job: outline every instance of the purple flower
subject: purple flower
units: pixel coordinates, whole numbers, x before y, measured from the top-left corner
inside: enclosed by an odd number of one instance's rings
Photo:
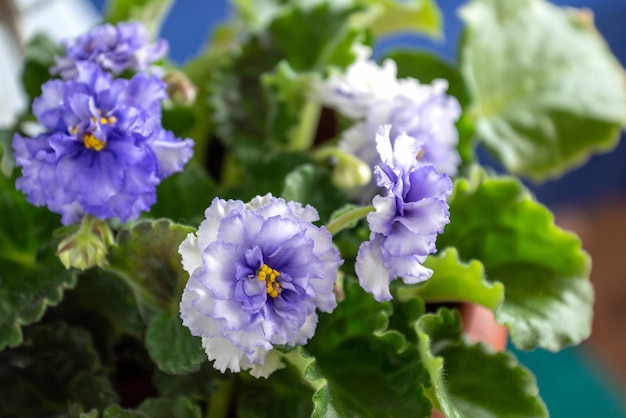
[[[50,69],[52,74],[58,74],[64,79],[72,79],[76,73],[76,64],[82,62],[95,62],[105,70],[117,74],[127,70],[138,71],[146,71],[152,63],[162,58],[167,53],[168,45],[166,41],[162,39],[153,44],[148,42],[148,34],[144,26],[138,22],[130,22],[128,23],[120,23],[116,26],[109,24],[104,24],[96,27],[86,34],[81,36],[74,40],[65,42],[66,52],[64,57],[55,57],[56,65]]]
[[[267,195],[258,197],[246,204],[240,201],[215,199],[205,213],[206,217],[196,234],[190,234],[179,248],[184,269],[189,272],[190,278],[184,291],[180,307],[183,323],[195,335],[200,336],[209,359],[215,360],[214,367],[223,372],[227,369],[236,372],[250,368],[253,375],[266,377],[281,365],[279,354],[271,349],[276,345],[302,345],[313,336],[317,322],[316,309],[329,313],[337,306],[333,291],[338,268],[342,261],[337,250],[333,248],[330,233],[323,227],[317,227],[310,223],[319,219],[314,208]]]
[[[22,167],[22,176],[17,181],[17,188],[26,194],[29,201],[37,206],[46,205],[51,211],[62,214],[62,224],[77,223],[83,214],[88,213],[100,219],[119,218],[124,222],[138,217],[141,211],[147,210],[156,200],[156,187],[162,179],[183,168],[192,155],[193,141],[176,139],[172,133],[164,130],[161,124],[161,100],[165,99],[164,85],[158,78],[140,73],[129,79],[114,79],[94,63],[78,63],[76,79],[66,81],[52,80],[42,85],[42,95],[33,101],[33,112],[45,131],[32,139],[16,134],[12,140],[17,165]]]
[[[386,196],[376,196],[373,200],[375,211],[369,214],[367,218],[371,232],[370,240],[363,243],[359,249],[355,267],[361,286],[379,301],[391,299],[389,283],[400,276],[406,284],[418,283],[431,277],[432,271],[421,265],[428,255],[436,250],[435,243],[437,235],[449,221],[448,205],[446,200],[452,190],[452,183],[446,175],[439,174],[432,164],[419,163],[416,157],[421,151],[421,142],[406,135],[399,135],[393,143],[388,136],[391,128],[388,124],[380,128],[376,138],[377,149],[383,162],[382,166],[377,166],[375,170],[378,185],[385,188],[387,192]]]

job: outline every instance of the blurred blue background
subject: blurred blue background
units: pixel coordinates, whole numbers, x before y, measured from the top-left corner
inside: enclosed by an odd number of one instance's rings
[[[567,349],[557,354],[550,353],[540,350],[528,353],[513,350],[523,364],[534,372],[537,378],[541,394],[554,418],[613,418],[626,417],[623,397],[625,392],[619,386],[615,377],[600,360],[589,355],[587,350],[579,347]],[[593,156],[585,166],[574,170],[557,180],[552,180],[540,185],[530,185],[540,200],[551,207],[582,204],[614,196],[626,197],[626,141],[622,139],[618,148],[611,153]],[[227,18],[230,12],[227,0],[186,0],[176,2],[162,30],[162,36],[170,41],[170,56],[176,62],[183,63],[200,51],[215,24]],[[554,4],[589,8],[594,12],[596,25],[622,64],[626,65],[626,0],[552,0]],[[446,38],[436,41],[414,36],[399,36],[381,41],[377,47],[377,53],[404,45],[431,50],[451,62],[456,62],[456,46],[463,26],[455,10],[465,2],[458,0],[438,1],[443,13]],[[106,0],[90,0],[101,11]]]

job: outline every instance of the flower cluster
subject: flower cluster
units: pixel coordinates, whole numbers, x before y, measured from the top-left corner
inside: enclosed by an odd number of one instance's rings
[[[190,275],[180,306],[183,323],[195,335],[200,336],[209,359],[215,360],[215,367],[223,372],[227,369],[237,372],[248,368],[254,376],[267,376],[281,365],[279,354],[271,349],[276,345],[301,345],[314,335],[317,322],[316,308],[326,313],[334,310],[336,301],[333,291],[338,269],[342,262],[327,230],[311,224],[318,219],[317,211],[311,207],[266,195],[254,199],[246,204],[240,201],[215,199],[205,213],[206,218],[200,226],[197,234],[190,234],[179,248],[184,268]]]
[[[102,61],[97,56],[92,58],[96,61],[75,62],[73,78],[66,80],[52,80],[42,85],[42,95],[34,100],[31,110],[44,130],[33,138],[16,133],[13,139],[16,164],[22,167],[22,176],[17,181],[17,188],[26,194],[29,201],[36,205],[45,205],[52,211],[62,215],[62,223],[67,225],[78,222],[85,213],[100,219],[117,218],[125,222],[136,218],[156,201],[156,186],[165,178],[181,169],[193,154],[193,142],[189,139],[181,140],[162,127],[161,120],[161,102],[167,97],[164,84],[158,77],[140,72],[129,79],[115,78],[101,67]],[[108,27],[93,30],[93,34],[108,33]],[[119,30],[123,32],[128,28],[122,25]],[[99,43],[99,38],[94,38],[94,45]]]
[[[375,169],[377,185],[388,191],[386,196],[377,195],[373,201],[375,210],[366,217],[371,231],[370,240],[361,244],[357,258],[355,267],[361,286],[373,295],[379,301],[391,299],[389,283],[397,277],[401,277],[406,284],[418,283],[431,277],[432,271],[422,265],[428,254],[435,251],[435,243],[437,235],[449,221],[447,198],[453,188],[450,178],[444,174],[439,174],[432,164],[420,162],[415,158],[423,150],[421,141],[403,134],[391,141],[389,135],[392,126],[381,126],[376,136],[377,150],[383,163]]]
[[[357,46],[357,60],[342,74],[333,74],[326,80],[317,86],[317,94],[322,102],[332,107],[343,115],[356,121],[354,125],[342,134],[339,144],[340,150],[354,155],[373,167],[380,163],[375,144],[376,132],[381,125],[391,125],[390,137],[393,143],[400,135],[405,134],[419,141],[421,148],[420,159],[433,164],[441,172],[452,176],[456,174],[460,159],[457,151],[458,135],[455,125],[462,111],[456,98],[446,95],[447,80],[436,80],[431,84],[421,84],[416,79],[408,78],[398,79],[395,61],[385,60],[381,67],[370,59],[371,49],[361,46]]]
[[[140,22],[121,22],[116,26],[109,24],[97,26],[88,33],[73,40],[69,40],[65,42],[66,51],[64,56],[55,58],[56,65],[51,68],[51,74],[58,74],[64,79],[71,79],[76,75],[77,64],[83,62],[95,62],[104,70],[115,74],[119,74],[125,71],[147,71],[152,63],[164,57],[168,50],[168,42],[160,38],[153,44],[148,42],[148,34],[146,29]]]

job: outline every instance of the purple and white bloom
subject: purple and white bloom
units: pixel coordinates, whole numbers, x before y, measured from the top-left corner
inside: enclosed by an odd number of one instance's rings
[[[156,77],[140,73],[129,79],[114,79],[95,63],[77,63],[77,76],[69,81],[53,80],[42,85],[42,95],[33,101],[33,112],[45,131],[32,139],[16,133],[12,141],[17,165],[22,167],[22,176],[16,181],[17,188],[26,194],[29,201],[38,206],[45,205],[52,211],[62,215],[62,223],[66,225],[78,222],[86,212],[100,219],[117,218],[125,222],[136,218],[156,201],[156,186],[166,177],[182,169],[193,153],[193,141],[177,139],[161,126],[161,101],[166,97],[164,84]]]
[[[431,277],[433,271],[421,265],[429,254],[436,250],[435,243],[437,236],[449,221],[449,210],[447,199],[452,189],[452,183],[447,175],[438,173],[433,165],[419,162],[416,158],[422,150],[420,141],[403,134],[399,136],[392,142],[389,137],[391,127],[387,125],[380,128],[376,137],[376,146],[383,164],[375,169],[378,185],[387,191],[386,197],[378,195],[372,200],[375,211],[366,216],[371,231],[370,240],[362,243],[358,253],[355,268],[361,286],[379,301],[392,299],[389,288],[390,282],[399,277],[407,284],[419,283]]]
[[[93,62],[99,64],[103,70],[118,74],[127,70],[138,71],[147,71],[152,64],[165,56],[168,50],[168,44],[166,40],[160,39],[153,43],[149,42],[147,30],[141,22],[123,22],[116,25],[104,24],[96,27],[87,33],[73,40],[64,41],[64,45],[66,49],[65,56],[61,57],[55,57],[56,65],[51,68],[51,74],[58,74],[65,80],[73,78],[76,74],[76,64],[82,62]]]
[[[397,80],[400,87],[397,94],[392,97],[374,102],[368,110],[366,119],[356,124],[345,132],[339,142],[339,147],[342,151],[351,153],[373,167],[381,163],[376,150],[376,132],[380,126],[390,124],[392,128],[389,135],[392,141],[404,134],[416,139],[421,143],[420,160],[433,164],[439,172],[452,176],[456,175],[461,160],[457,150],[458,134],[455,124],[461,114],[460,105],[455,98],[446,94],[448,85],[446,80],[434,80],[432,84],[421,84],[415,79],[408,78]]]
[[[372,104],[378,101],[393,98],[398,92],[399,86],[396,78],[397,70],[395,62],[389,59],[385,60],[381,67],[374,61],[370,59],[372,51],[369,47],[362,45],[355,45],[354,49],[357,56],[355,62],[348,66],[344,73],[334,72],[325,80],[315,85],[313,94],[324,104],[330,106],[349,118],[356,119],[365,118]]]
[[[328,231],[311,223],[319,219],[317,211],[313,207],[285,201],[269,194],[255,199],[246,204],[240,201],[215,199],[205,213],[205,217],[196,234],[189,234],[179,248],[184,269],[191,275],[183,293],[180,309],[183,324],[188,327],[193,335],[200,336],[209,359],[215,361],[214,367],[224,372],[228,369],[234,372],[250,369],[252,375],[266,377],[282,365],[279,354],[272,349],[276,345],[304,345],[314,334],[317,323],[316,309],[330,313],[337,306],[333,291],[339,266],[342,262]]]

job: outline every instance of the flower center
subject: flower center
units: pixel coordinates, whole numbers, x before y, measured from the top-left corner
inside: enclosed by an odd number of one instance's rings
[[[83,140],[84,146],[88,149],[93,149],[99,151],[103,149],[105,145],[105,142],[101,141],[94,136],[93,133],[85,133],[83,136]],[[100,119],[94,116],[90,119],[94,122],[93,123],[101,125],[111,124],[115,123],[116,119],[114,116],[106,117],[100,117]],[[74,134],[78,134],[78,124],[70,129],[70,133]]]
[[[89,133],[83,136],[83,141],[86,148],[90,149],[94,149],[98,151],[102,150],[104,146],[104,142],[101,141],[96,138],[93,134]]]
[[[264,263],[258,271],[258,281],[265,281],[266,285],[266,292],[270,297],[275,298],[279,295],[282,290],[277,278],[282,274],[276,270],[271,268]]]

